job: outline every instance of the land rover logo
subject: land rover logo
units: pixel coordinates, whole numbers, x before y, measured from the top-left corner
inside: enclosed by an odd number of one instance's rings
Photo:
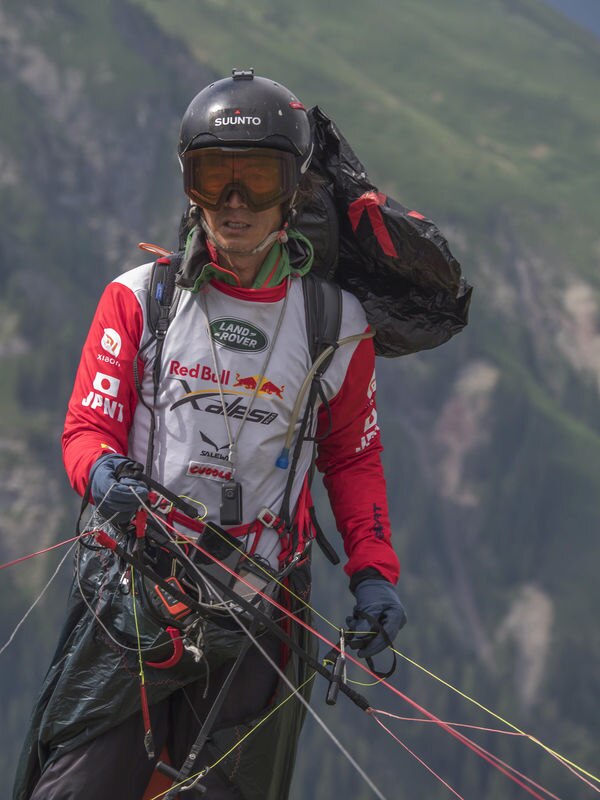
[[[266,334],[256,326],[248,322],[229,318],[219,318],[210,323],[211,334],[214,341],[228,349],[245,352],[260,352],[265,350],[268,344],[268,340]]]

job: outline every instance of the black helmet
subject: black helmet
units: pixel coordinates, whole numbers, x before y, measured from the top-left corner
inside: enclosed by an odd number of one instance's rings
[[[208,147],[265,147],[292,153],[296,158],[298,180],[307,169],[312,155],[312,137],[308,116],[304,105],[284,86],[267,78],[255,76],[253,69],[243,70],[233,69],[231,78],[225,78],[209,85],[197,94],[184,114],[181,126],[178,153],[181,161],[187,151]]]

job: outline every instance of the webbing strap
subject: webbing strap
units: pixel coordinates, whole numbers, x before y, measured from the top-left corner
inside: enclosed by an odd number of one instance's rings
[[[202,724],[199,732],[186,758],[175,779],[175,783],[165,796],[164,800],[174,800],[178,795],[180,791],[189,791],[186,787],[181,787],[181,782],[188,778],[196,766],[196,760],[211,732],[213,724],[227,697],[228,692],[235,677],[252,643],[251,637],[246,637],[235,660],[230,669],[211,707]],[[254,619],[251,624],[250,633],[254,636],[256,625]],[[158,762],[157,769],[162,772],[163,762]],[[200,785],[194,788],[201,790]]]
[[[328,680],[332,677],[331,671],[309,653],[288,634],[284,631],[280,624],[243,597],[217,577],[211,574],[210,581],[224,597],[235,602],[238,607],[263,627],[271,632],[287,647],[301,658],[309,666]],[[175,598],[187,604],[191,609],[205,618],[209,615],[206,606],[201,604],[192,597],[179,590],[135,555],[130,553],[102,530],[96,537],[99,544],[111,550],[126,563],[132,566],[147,578],[157,584]],[[366,711],[371,707],[367,699],[343,682],[340,686],[340,691],[350,698],[361,710]],[[199,566],[180,553],[187,567],[196,573],[197,580],[203,580],[204,576]]]
[[[307,335],[310,354],[313,363],[327,346],[336,346],[341,327],[342,307],[341,289],[338,284],[326,281],[310,272],[302,278]],[[319,396],[326,402],[321,385],[321,380],[333,357],[333,351],[331,356],[325,359],[316,372],[310,387],[305,408],[293,453],[279,516],[284,520],[287,526],[291,527],[290,499],[298,463],[315,404]],[[295,534],[294,551],[297,544],[297,530]],[[314,462],[315,454],[313,445],[312,461]]]
[[[153,264],[150,282],[147,305],[147,323],[151,336],[151,341],[156,340],[156,347],[152,372],[153,382],[153,403],[150,422],[146,463],[146,472],[151,476],[152,470],[154,447],[154,438],[156,423],[155,411],[160,381],[160,374],[162,363],[162,354],[165,338],[172,316],[171,312],[174,302],[176,276],[184,253],[179,252],[167,257],[160,258]]]

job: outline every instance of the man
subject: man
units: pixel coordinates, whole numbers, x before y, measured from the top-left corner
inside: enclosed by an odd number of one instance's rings
[[[84,496],[88,490],[101,513],[121,529],[122,541],[131,541],[128,522],[148,497],[148,488],[133,468],[139,461],[163,487],[207,510],[200,527],[175,512],[164,520],[193,542],[205,523],[223,527],[249,556],[235,557],[236,571],[277,589],[279,601],[303,613],[295,600],[308,597],[308,543],[315,535],[309,480],[316,438],[321,469],[348,559],[345,567],[355,599],[352,643],[362,657],[376,654],[394,638],[406,618],[394,587],[399,567],[391,542],[375,404],[374,351],[363,309],[352,295],[342,292],[337,349],[323,374],[313,414],[305,395],[299,411],[294,407],[312,362],[303,284],[313,261],[312,244],[293,226],[299,195],[311,189],[306,177],[314,146],[306,108],[283,85],[236,69],[231,77],[209,85],[194,98],[183,118],[179,148],[185,191],[190,201],[189,229],[165,336],[155,337],[151,322],[153,265],[148,263],[117,278],[103,293],[82,354],[63,434],[65,468],[75,489]],[[278,639],[268,630],[261,640],[273,664],[224,617],[222,630],[210,615],[173,636],[187,643],[182,657],[151,658],[153,613],[131,568],[106,551],[93,550],[80,555],[68,620],[33,719],[15,790],[16,800],[142,798],[159,754],[166,751],[175,772],[185,763],[204,720],[217,707],[216,718],[195,762],[198,767],[217,762],[243,724],[261,719],[272,705],[283,667],[299,683],[300,665],[282,654]],[[292,764],[304,711],[293,703],[275,734],[256,731],[231,759],[208,771],[203,783],[211,799],[280,800],[287,797],[292,770],[252,763],[259,758],[277,764]],[[165,578],[174,567],[157,548],[152,564]],[[240,651],[226,697],[213,704]],[[291,602],[280,580],[284,574],[295,593]],[[141,699],[136,680],[139,655],[143,688]],[[304,632],[292,626],[296,640],[308,645]],[[198,632],[195,654],[189,631]],[[288,464],[290,434],[293,458]]]

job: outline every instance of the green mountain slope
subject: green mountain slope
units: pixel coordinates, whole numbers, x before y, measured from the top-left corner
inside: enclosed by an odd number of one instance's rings
[[[173,246],[182,201],[174,149],[179,116],[197,89],[236,66],[251,66],[288,84],[308,104],[319,104],[338,122],[381,189],[438,220],[476,289],[470,328],[440,350],[379,365],[379,405],[395,533],[404,568],[400,586],[411,620],[399,640],[402,652],[592,771],[599,761],[600,719],[598,540],[600,481],[600,370],[598,190],[600,49],[597,41],[536,0],[399,0],[393,2],[254,0],[251,5],[225,0],[107,0],[93,5],[61,0],[43,5],[7,0],[0,7],[0,276],[0,368],[1,561],[69,535],[75,508],[59,470],[58,435],[79,349],[97,296],[110,277],[140,261],[135,245],[141,239]],[[323,686],[315,685],[315,706],[389,798],[447,798],[449,792],[369,720],[341,702],[333,711],[322,704]],[[0,773],[9,775],[63,607],[62,589],[56,586],[16,641],[12,655],[22,667],[15,678],[10,649],[0,659],[2,697],[9,724],[0,735]],[[466,798],[495,800],[526,795],[444,734],[424,725],[393,722],[395,732]],[[372,797],[314,723],[308,722],[293,795]],[[591,793],[531,742],[483,733],[477,740],[561,797],[584,799]],[[443,719],[498,727],[491,719],[405,661],[393,682]],[[0,645],[53,569],[49,557],[0,575],[0,598],[5,608]],[[314,603],[340,625],[351,606],[343,575],[316,558]],[[373,701],[403,716],[412,710],[380,690]],[[333,540],[333,523],[322,511]]]
[[[595,220],[592,200],[598,188],[597,176],[586,172],[573,182],[581,158],[597,158],[597,109],[589,100],[595,93],[600,51],[587,36],[567,27],[557,15],[534,0],[447,3],[412,0],[387,4],[332,2],[324,9],[320,2],[257,2],[241,6],[233,0],[218,2],[135,0],[151,12],[168,32],[182,38],[198,60],[227,75],[234,64],[254,65],[258,73],[277,74],[311,103],[321,104],[338,121],[379,182],[414,205],[470,222],[470,229],[486,231],[500,213],[529,207],[539,226],[565,221],[574,207],[588,221]]]

